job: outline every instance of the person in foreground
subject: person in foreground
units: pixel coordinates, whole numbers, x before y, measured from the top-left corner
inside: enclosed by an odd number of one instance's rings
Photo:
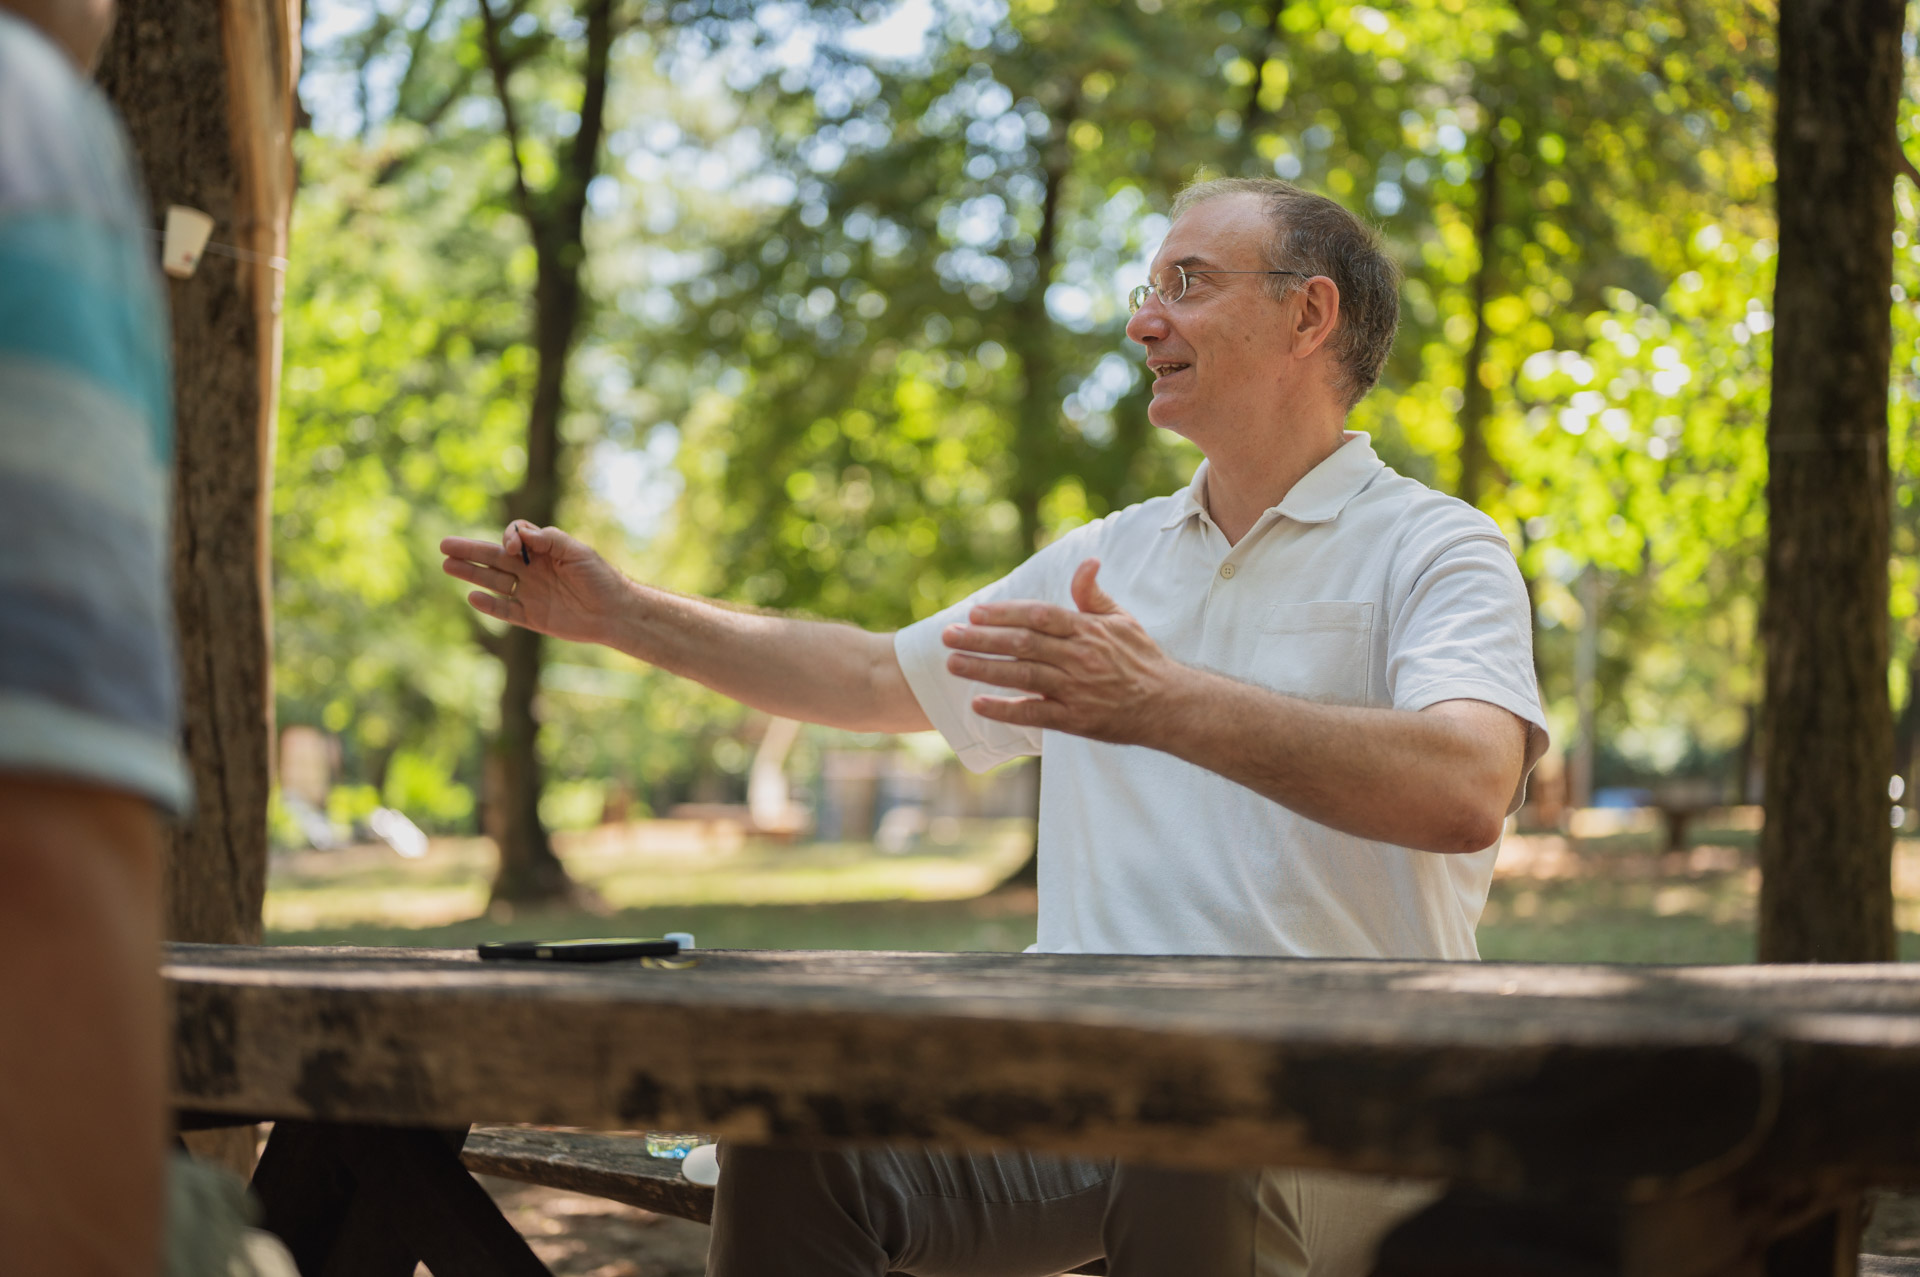
[[[8,553],[0,564],[0,796],[0,1273],[12,1277],[241,1277],[292,1274],[291,1260],[263,1234],[248,1234],[244,1184],[220,1171],[166,1158],[166,1021],[158,968],[161,909],[161,813],[183,814],[191,797],[182,757],[166,560],[172,415],[165,312],[155,252],[124,138],[104,99],[85,81],[112,24],[113,0],[0,0],[0,501],[10,513]]]
[[[735,610],[631,582],[560,530],[514,523],[500,543],[447,539],[445,570],[480,587],[468,599],[484,614],[568,639],[606,644],[775,714],[862,731],[939,730],[970,768],[1041,754],[1038,951],[1470,959],[1501,830],[1547,740],[1532,664],[1529,601],[1508,544],[1491,519],[1386,468],[1345,416],[1377,380],[1398,324],[1397,271],[1366,226],[1333,202],[1275,180],[1224,179],[1183,192],[1128,327],[1153,378],[1149,420],[1194,442],[1206,458],[1185,489],[1068,532],[999,582],[895,635]],[[1385,1228],[1430,1198],[1429,1187],[1278,1169],[1228,1176],[1011,1154],[967,1156],[907,1148],[827,1154],[734,1146],[724,1149],[709,1272],[719,1277],[1043,1276],[1104,1255],[1114,1277],[1364,1273]]]

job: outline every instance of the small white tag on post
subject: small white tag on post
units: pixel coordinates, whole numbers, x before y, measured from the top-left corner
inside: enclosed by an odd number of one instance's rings
[[[185,279],[193,275],[206,247],[213,224],[213,218],[204,212],[181,205],[170,205],[167,211],[162,262],[164,272],[175,278]]]

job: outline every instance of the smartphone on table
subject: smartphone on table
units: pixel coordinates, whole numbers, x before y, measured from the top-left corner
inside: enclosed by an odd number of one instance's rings
[[[680,942],[670,939],[603,939],[590,939],[539,941],[531,940],[482,942],[477,947],[479,957],[484,960],[506,961],[605,962],[641,958],[670,958],[680,954]]]

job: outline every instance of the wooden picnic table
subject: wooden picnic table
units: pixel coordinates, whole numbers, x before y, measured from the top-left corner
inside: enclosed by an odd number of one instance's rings
[[[381,1194],[404,1195],[441,1172],[470,1122],[683,1130],[801,1143],[909,1140],[972,1148],[1013,1147],[1221,1169],[1283,1164],[1449,1179],[1454,1189],[1383,1248],[1381,1273],[1851,1274],[1863,1187],[1920,1181],[1920,969],[1901,966],[1688,968],[1138,956],[702,951],[691,968],[480,963],[470,951],[173,946],[163,967],[176,1005],[176,1105],[190,1123],[279,1119],[258,1176],[270,1214],[323,1257],[346,1214],[371,1208],[342,1186],[355,1156]],[[467,1195],[463,1272],[535,1272],[487,1258],[500,1229],[475,1222]]]

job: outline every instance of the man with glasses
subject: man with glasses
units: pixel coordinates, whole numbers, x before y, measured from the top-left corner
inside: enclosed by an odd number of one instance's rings
[[[1194,442],[1206,458],[1187,488],[1070,531],[999,582],[894,636],[732,610],[629,582],[565,533],[515,523],[500,543],[448,539],[448,572],[485,588],[468,596],[485,614],[569,638],[603,642],[775,714],[871,732],[938,728],[970,768],[1041,753],[1039,951],[1470,959],[1502,827],[1547,739],[1532,668],[1530,606],[1507,541],[1486,516],[1387,469],[1345,417],[1378,378],[1397,328],[1397,272],[1372,233],[1339,205],[1277,181],[1231,179],[1186,190],[1127,327],[1154,381],[1149,420]],[[960,1157],[911,1147],[837,1154],[740,1147],[725,1150],[709,1272],[724,1277],[881,1277],[882,1273],[1042,1277],[1104,1255],[1114,1277],[1361,1274],[1383,1229],[1431,1195],[1427,1188],[1292,1171],[1215,1175],[1011,1154]]]

